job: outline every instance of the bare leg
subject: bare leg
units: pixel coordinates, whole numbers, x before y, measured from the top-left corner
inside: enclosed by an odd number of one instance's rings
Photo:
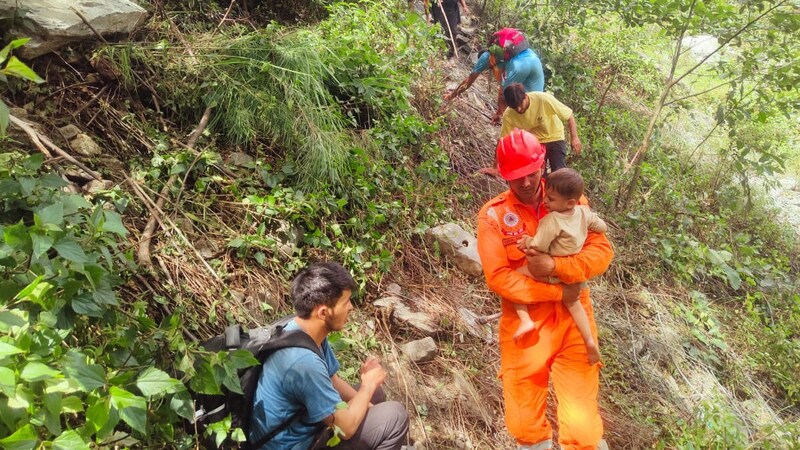
[[[520,320],[520,324],[517,329],[513,336],[513,340],[517,341],[527,334],[534,330],[535,330],[535,323],[531,318],[527,309],[527,305],[521,304],[514,304],[514,307],[518,316]]]
[[[565,305],[570,313],[585,343],[587,349],[589,364],[592,365],[597,364],[600,360],[599,348],[591,332],[589,320],[587,314],[579,300]]]

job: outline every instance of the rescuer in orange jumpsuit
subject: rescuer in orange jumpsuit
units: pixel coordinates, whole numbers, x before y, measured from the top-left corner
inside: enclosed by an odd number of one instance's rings
[[[519,445],[518,449],[549,449],[552,445],[552,431],[545,414],[548,383],[551,376],[558,404],[559,440],[562,449],[595,449],[602,437],[603,427],[598,408],[599,365],[589,365],[586,348],[580,333],[562,301],[579,300],[588,314],[593,335],[598,338],[588,288],[581,290],[580,283],[603,273],[609,266],[614,252],[604,234],[590,232],[582,250],[577,255],[554,257],[544,254],[527,256],[517,248],[517,241],[524,235],[535,235],[539,220],[547,213],[543,200],[545,183],[542,172],[545,150],[534,135],[522,130],[515,130],[499,141],[496,151],[499,173],[508,182],[510,189],[487,202],[481,209],[478,219],[478,248],[488,286],[502,298],[502,313],[499,326],[499,339],[501,359],[500,376],[503,384],[506,426]],[[512,303],[526,304],[536,327],[528,342],[515,343],[512,336],[520,323]],[[527,263],[533,275],[558,277],[564,284],[551,284],[540,282],[515,271]]]

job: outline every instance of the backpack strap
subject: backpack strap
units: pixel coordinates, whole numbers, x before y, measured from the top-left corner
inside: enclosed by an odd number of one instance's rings
[[[264,362],[273,354],[279,350],[292,347],[303,348],[313,351],[320,359],[324,359],[321,349],[316,343],[308,334],[301,330],[296,330],[284,331],[285,324],[276,328],[274,337],[262,348],[256,356],[259,361],[259,365],[263,368]],[[258,450],[281,432],[285,430],[306,411],[305,407],[301,407],[297,412],[287,419],[277,427],[249,446],[254,450]],[[251,417],[251,411],[253,407],[253,399],[255,391],[244,397],[249,409],[247,417]],[[257,377],[260,377],[260,369]]]

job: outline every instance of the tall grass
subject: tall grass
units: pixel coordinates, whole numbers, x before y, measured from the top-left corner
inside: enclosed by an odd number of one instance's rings
[[[219,108],[212,125],[223,131],[237,144],[248,145],[259,139],[267,139],[276,147],[286,149],[296,160],[302,184],[311,187],[327,184],[336,186],[344,184],[349,152],[344,119],[334,97],[330,93],[326,85],[336,81],[327,61],[330,51],[317,33],[307,30],[281,31],[271,26],[263,30],[236,40],[229,45],[205,56],[209,62],[208,69],[218,81],[208,100]]]

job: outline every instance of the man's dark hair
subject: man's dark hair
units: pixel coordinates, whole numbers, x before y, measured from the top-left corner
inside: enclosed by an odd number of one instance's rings
[[[503,96],[508,107],[514,109],[522,104],[527,94],[523,85],[519,83],[512,83],[503,90]]]
[[[333,308],[345,290],[355,291],[357,285],[349,272],[337,262],[321,262],[312,264],[298,273],[293,280],[291,293],[293,305],[298,317],[305,319],[309,318],[313,309],[319,305],[323,305]]]
[[[568,199],[580,200],[584,190],[584,182],[580,174],[572,168],[562,168],[550,173],[546,179],[546,189],[552,189],[560,195]]]

